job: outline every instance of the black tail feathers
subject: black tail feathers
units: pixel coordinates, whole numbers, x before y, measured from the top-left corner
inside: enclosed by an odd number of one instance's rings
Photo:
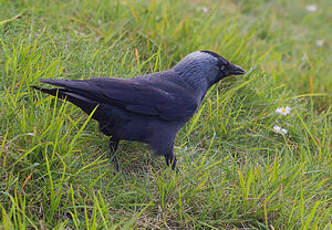
[[[50,95],[55,96],[61,99],[66,100],[72,103],[82,109],[85,113],[90,114],[95,108],[95,107],[99,104],[94,101],[92,101],[84,97],[69,91],[65,89],[57,88],[49,89],[36,86],[33,86],[31,87],[42,92]]]

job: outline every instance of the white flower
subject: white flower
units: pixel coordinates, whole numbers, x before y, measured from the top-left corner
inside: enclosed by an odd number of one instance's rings
[[[208,7],[203,7],[202,10],[205,14],[206,13],[209,11]]]
[[[200,6],[195,9],[198,11],[202,11],[203,13],[207,13],[209,10],[209,8],[205,6],[204,7],[200,7]]]
[[[287,130],[276,125],[273,127],[273,130],[277,133],[282,135],[286,135],[288,131]]]
[[[324,41],[322,40],[317,40],[316,42],[316,46],[320,47],[324,45]]]
[[[315,5],[308,5],[305,7],[307,11],[311,12],[315,12],[317,10],[317,6]]]
[[[284,116],[290,113],[291,109],[289,106],[285,106],[287,107],[281,107],[276,109],[275,112]]]

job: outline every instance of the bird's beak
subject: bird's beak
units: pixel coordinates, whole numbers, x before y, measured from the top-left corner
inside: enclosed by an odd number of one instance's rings
[[[231,64],[231,67],[229,71],[229,75],[240,75],[245,73],[245,69],[244,71],[241,67],[234,64]]]

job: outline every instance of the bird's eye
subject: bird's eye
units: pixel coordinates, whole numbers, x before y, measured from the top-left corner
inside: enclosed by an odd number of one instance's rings
[[[225,66],[223,65],[221,65],[220,68],[221,71],[224,71],[225,70]]]

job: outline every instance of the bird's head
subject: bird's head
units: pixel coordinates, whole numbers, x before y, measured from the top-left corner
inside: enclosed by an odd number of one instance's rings
[[[182,79],[195,88],[206,90],[211,86],[216,83],[220,80],[228,76],[233,75],[240,75],[246,72],[240,67],[236,65],[231,63],[221,56],[211,51],[197,51],[188,55],[184,58],[176,65],[172,69],[180,75]]]

